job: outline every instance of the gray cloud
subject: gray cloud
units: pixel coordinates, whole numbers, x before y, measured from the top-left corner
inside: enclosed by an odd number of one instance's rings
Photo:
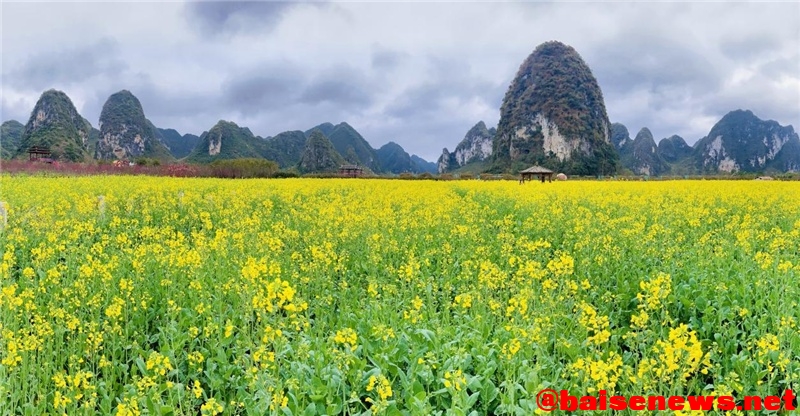
[[[2,19],[2,118],[26,121],[41,91],[50,88],[64,89],[85,117],[96,125],[102,105],[111,93],[127,88],[139,97],[146,114],[156,125],[198,134],[221,119],[230,119],[264,137],[286,130],[305,129],[326,121],[352,123],[375,148],[393,139],[411,153],[435,160],[444,146],[452,149],[478,119],[496,126],[501,101],[521,62],[542,42],[559,39],[577,49],[600,82],[610,119],[627,125],[632,132],[648,126],[656,138],[679,134],[691,143],[703,136],[727,112],[741,107],[753,110],[759,116],[800,127],[800,3],[544,3],[348,2],[325,4],[306,2],[217,2],[177,3],[4,3]],[[107,17],[125,15],[126,25]]]
[[[369,81],[364,73],[351,67],[344,66],[328,70],[322,74],[310,81],[298,98],[300,103],[313,105],[324,103],[334,103],[343,107],[355,110],[363,110],[374,102],[373,94],[377,93],[380,85],[370,85]]]
[[[676,44],[668,38],[649,36],[645,34],[638,36],[634,39],[620,39],[625,35],[610,39],[596,47],[590,54],[598,58],[591,69],[602,84],[612,88],[624,89],[647,88],[653,91],[679,86],[690,88],[697,91],[710,91],[718,88],[721,80],[714,64],[703,54],[684,45]],[[624,44],[624,48],[619,47]]]
[[[234,0],[226,1],[212,0],[210,1],[192,1],[186,4],[187,13],[186,17],[190,25],[203,34],[210,35],[231,35],[235,34],[271,31],[278,25],[284,16],[290,9],[307,2],[290,0],[256,1],[252,0],[242,1]]]
[[[408,54],[404,53],[381,48],[372,51],[371,58],[371,65],[373,69],[382,71],[391,70],[397,67],[402,61],[408,57]]]
[[[426,81],[415,85],[398,94],[395,98],[386,108],[386,114],[392,117],[403,119],[420,117],[430,119],[443,118],[451,118],[455,115],[446,113],[453,110],[452,106],[460,104],[464,105],[474,101],[478,101],[497,109],[499,114],[499,107],[506,87],[500,83],[472,73],[470,66],[456,60],[430,57],[427,62]]]
[[[328,102],[337,103],[344,106],[348,106],[363,107],[369,105],[372,101],[372,97],[363,89],[358,85],[349,80],[324,79],[313,83],[300,95],[300,102],[308,104],[314,104]]]
[[[231,79],[222,86],[224,102],[243,113],[250,114],[277,109],[282,106],[292,104],[297,95],[297,91],[303,79],[290,73],[267,73],[267,74]]]
[[[778,58],[766,60],[758,66],[758,71],[765,76],[774,79],[779,79],[785,76],[797,76],[800,72],[800,48],[796,53],[784,55]]]
[[[727,58],[735,60],[750,60],[772,52],[781,47],[779,40],[769,34],[762,33],[755,36],[739,36],[732,38],[722,40],[719,47],[721,51]]]
[[[68,85],[89,80],[99,76],[112,76],[126,70],[128,66],[120,56],[119,43],[110,38],[102,38],[94,43],[52,51],[41,52],[37,51],[17,63],[6,61],[5,65],[11,69],[4,75],[4,83],[11,84],[18,88],[29,88],[39,90],[47,89],[55,85]]]

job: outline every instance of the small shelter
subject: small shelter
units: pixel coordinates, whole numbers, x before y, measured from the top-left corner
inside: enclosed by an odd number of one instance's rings
[[[533,166],[519,172],[521,176],[520,183],[524,183],[526,180],[530,182],[534,176],[539,178],[543,184],[545,182],[545,178],[547,178],[548,182],[552,182],[552,177],[554,174],[554,172],[550,170],[540,166]]]
[[[363,175],[363,168],[357,165],[341,165],[339,171],[339,175],[346,177],[359,177]]]
[[[29,160],[32,161],[40,160],[45,161],[51,161],[51,152],[49,148],[41,146],[31,146],[28,150],[29,156]]]

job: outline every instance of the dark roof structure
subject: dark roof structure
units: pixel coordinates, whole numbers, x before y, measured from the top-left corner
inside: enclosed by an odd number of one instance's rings
[[[533,166],[519,172],[522,174],[526,174],[524,173],[531,174],[550,174],[554,173],[553,171],[537,165],[538,166]]]

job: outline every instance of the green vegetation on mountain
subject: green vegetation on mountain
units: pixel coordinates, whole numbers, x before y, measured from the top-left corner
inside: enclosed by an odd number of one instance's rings
[[[315,130],[319,130],[324,135],[328,138],[336,126],[329,122],[325,122],[310,129],[305,131],[304,134],[306,138],[310,137],[311,133]]]
[[[687,157],[692,154],[693,148],[687,144],[683,138],[677,135],[670,136],[672,137],[662,139],[658,144],[658,151],[663,160],[669,163],[674,163]]]
[[[187,156],[197,144],[200,137],[192,134],[186,134],[182,135],[174,129],[160,129],[159,127],[158,131],[161,137],[162,141],[168,148],[170,152],[174,157],[179,159]]]
[[[266,178],[274,176],[278,172],[279,168],[277,163],[265,159],[257,158],[242,158],[240,159],[222,159],[214,161],[208,165],[214,177],[231,178]]]
[[[491,167],[491,159],[484,160],[474,161],[467,164],[459,167],[448,172],[448,173],[459,174],[459,175],[470,174],[477,176],[482,173],[487,172]]]
[[[100,135],[95,154],[98,159],[124,159],[151,158],[163,161],[173,160],[174,158],[162,141],[160,132],[145,116],[141,103],[130,91],[123,90],[111,95],[104,104],[100,117]]]
[[[612,123],[611,128],[611,142],[620,154],[621,173],[641,175],[686,174],[693,173],[682,166],[676,167],[677,163],[686,159],[691,153],[692,149],[678,136],[662,139],[657,146],[651,132],[646,127],[640,130],[635,139],[631,139],[627,127],[620,123]]]
[[[229,121],[220,120],[217,124],[208,131],[203,133],[191,153],[185,159],[190,162],[201,163],[209,163],[215,160],[246,158],[262,158],[266,147],[265,141],[253,135],[249,129],[241,127],[234,123]]]
[[[87,143],[87,149],[90,155],[96,155],[97,146],[99,142],[100,136],[100,130],[96,128],[92,127],[90,131]]]
[[[325,123],[313,128],[318,130],[328,138],[338,153],[349,163],[360,165],[375,172],[381,172],[383,171],[380,165],[376,152],[366,140],[351,126],[345,122],[333,126],[329,123]],[[306,136],[310,137],[310,133]]]
[[[437,167],[436,163],[428,161],[422,158],[415,154],[411,154],[411,159],[414,164],[415,168],[414,173],[437,173]]]
[[[573,48],[557,41],[552,41],[539,45],[521,65],[505,96],[501,109],[501,116],[494,142],[492,170],[497,172],[512,171],[533,164],[537,164],[570,174],[585,175],[609,174],[617,170],[618,155],[610,141],[609,132],[610,126],[602,94],[597,81],[584,61]]]
[[[3,159],[10,159],[15,155],[19,146],[21,138],[24,132],[25,126],[16,120],[10,120],[3,123],[0,127],[0,156]]]
[[[14,157],[27,157],[27,150],[32,146],[42,146],[50,149],[53,159],[79,162],[92,159],[87,146],[92,127],[90,123],[80,115],[67,95],[63,92],[51,89],[43,93],[37,102],[26,125]]]
[[[298,167],[302,173],[330,173],[337,172],[341,165],[346,163],[343,157],[337,152],[332,143],[320,130],[316,129],[309,134]]]
[[[623,145],[623,148],[630,148],[630,150],[621,156],[621,161],[624,167],[628,168],[634,173],[640,175],[647,175],[654,176],[661,175],[669,171],[670,167],[663,159],[658,151],[658,148],[649,129],[645,127],[641,129],[632,143]]]
[[[302,156],[306,141],[306,135],[300,131],[287,131],[265,140],[265,149],[262,156],[278,163],[280,168],[284,169],[297,166]]]
[[[738,110],[730,112],[714,125],[707,136],[700,140],[695,147],[694,157],[695,167],[702,172],[712,173],[717,172],[761,172],[770,170],[779,171],[796,170],[800,169],[800,157],[798,137],[792,126],[783,127],[773,120],[761,120],[749,110]]]
[[[384,172],[397,174],[407,172],[415,172],[417,169],[411,157],[399,144],[390,141],[390,142],[384,145],[376,151],[380,166],[383,168]]]

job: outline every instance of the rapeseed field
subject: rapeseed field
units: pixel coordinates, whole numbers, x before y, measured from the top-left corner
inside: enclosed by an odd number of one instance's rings
[[[624,395],[772,395],[800,387],[800,183],[721,181],[515,183],[502,181],[284,180],[236,180],[123,177],[52,178],[4,176],[0,185],[0,414],[214,415],[413,414],[535,414],[537,393],[544,388],[567,389],[574,394],[592,394],[601,390]]]

